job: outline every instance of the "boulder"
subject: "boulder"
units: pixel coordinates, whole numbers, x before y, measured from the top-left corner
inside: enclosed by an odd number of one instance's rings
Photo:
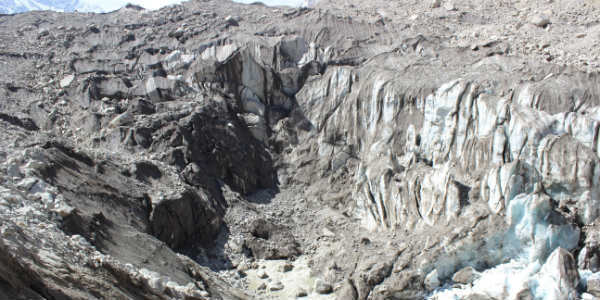
[[[548,16],[541,14],[536,14],[532,16],[531,16],[529,20],[530,23],[536,26],[540,27],[544,27],[550,24],[550,20]]]
[[[457,283],[465,284],[469,284],[476,280],[479,276],[478,272],[473,268],[471,267],[465,267],[457,272],[453,275],[452,280]]]
[[[225,20],[226,23],[231,26],[239,26],[239,21],[242,19],[238,16],[232,16],[230,15],[226,17]]]
[[[279,267],[279,271],[283,273],[289,272],[293,270],[294,266],[290,263],[285,263]]]
[[[437,269],[434,269],[434,270],[427,274],[424,280],[424,283],[425,287],[429,290],[434,290],[438,288],[441,284],[440,280],[439,279]]]
[[[279,291],[284,289],[284,286],[282,282],[280,281],[276,281],[272,283],[271,284],[269,288],[270,291]]]
[[[303,288],[299,288],[296,293],[296,297],[299,298],[306,297],[308,296],[308,292],[304,289]]]
[[[73,81],[74,81],[75,77],[74,75],[70,74],[71,75],[67,75],[60,81],[59,85],[61,88],[65,88],[70,86]]]
[[[323,295],[330,294],[333,292],[333,288],[332,285],[320,279],[317,279],[315,283],[315,292],[316,292]]]
[[[273,223],[264,219],[258,219],[252,222],[250,236],[246,241],[246,246],[251,250],[253,257],[261,259],[285,259],[297,256],[301,253],[299,245],[287,227]]]
[[[444,8],[448,11],[456,11],[457,9],[456,5],[453,0],[446,0],[444,4]]]
[[[442,1],[443,0],[432,0],[430,6],[432,8],[437,8],[441,7]]]
[[[577,261],[578,261],[578,269],[587,269],[597,273],[600,269],[600,254],[597,246],[590,245],[586,245],[580,250]]]
[[[586,279],[586,292],[596,297],[600,297],[600,276],[597,276],[593,275]]]
[[[135,99],[131,101],[130,101],[128,110],[135,114],[139,114],[146,115],[154,114],[156,111],[155,105],[152,103],[148,101],[138,98]]]
[[[188,245],[192,241],[210,241],[218,232],[221,226],[222,218],[215,206],[213,200],[210,195],[204,191],[188,188],[181,191],[169,191],[151,196],[151,200],[153,208],[149,218],[151,231],[153,235],[170,246],[176,249]]]
[[[259,270],[257,274],[258,278],[263,279],[267,279],[269,277],[267,273],[263,270]]]
[[[354,286],[353,282],[348,279],[343,282],[341,289],[336,293],[336,299],[339,300],[354,300],[358,299],[358,294],[355,287]]]
[[[596,300],[599,298],[591,294],[587,293],[582,293],[581,295],[581,299],[584,300]]]
[[[109,125],[112,127],[119,127],[123,126],[130,125],[132,124],[134,120],[134,116],[131,112],[127,111],[117,116],[112,120],[111,121]]]
[[[543,294],[546,295],[545,299],[573,299],[577,297],[577,288],[580,278],[574,258],[567,250],[559,247],[551,253],[547,260],[542,267],[538,275],[538,282],[540,285],[536,290],[537,295]]]

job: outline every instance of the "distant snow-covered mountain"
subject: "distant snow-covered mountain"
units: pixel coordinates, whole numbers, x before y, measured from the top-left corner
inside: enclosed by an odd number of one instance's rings
[[[101,6],[93,4],[92,3],[78,0],[0,0],[0,13],[6,14],[10,14],[34,10],[44,10],[67,11],[91,11],[100,12],[104,11]]]
[[[183,0],[105,0],[101,1],[91,0],[0,0],[0,14],[11,14],[35,10],[49,10],[71,12],[76,10],[82,12],[105,12],[112,11],[124,6],[128,3],[139,5],[148,9],[158,9],[164,6],[179,3]],[[257,0],[269,5],[282,5],[312,7],[318,0]],[[256,0],[232,0],[237,2],[246,3],[256,2]]]

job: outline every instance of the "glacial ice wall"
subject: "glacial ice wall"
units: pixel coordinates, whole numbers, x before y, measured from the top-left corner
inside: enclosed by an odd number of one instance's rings
[[[503,299],[528,291],[536,299],[576,299],[578,283],[560,284],[559,291],[552,288],[561,281],[560,264],[574,264],[574,258],[567,252],[577,249],[581,232],[575,224],[590,224],[600,215],[599,172],[598,156],[600,152],[599,137],[598,98],[590,96],[595,90],[593,84],[583,93],[575,78],[562,77],[545,79],[542,83],[520,83],[504,82],[491,89],[485,79],[469,77],[447,81],[435,88],[433,84],[417,88],[410,86],[405,76],[383,71],[373,72],[344,67],[333,67],[318,78],[309,79],[296,96],[305,115],[314,128],[305,135],[319,140],[318,153],[321,159],[342,160],[346,149],[352,149],[359,161],[354,174],[354,212],[366,228],[378,230],[383,228],[420,231],[452,224],[484,204],[490,214],[505,217],[507,233],[500,237],[500,248],[485,251],[496,251],[486,263],[498,266],[483,275],[481,281],[468,293],[489,290],[493,299]],[[440,282],[448,279],[454,269],[468,262],[459,260],[439,268]],[[566,86],[570,81],[574,87],[571,93],[552,89],[553,85]],[[463,290],[435,296],[450,295],[464,295]],[[497,293],[488,284],[491,278],[498,276],[499,280],[492,281]]]

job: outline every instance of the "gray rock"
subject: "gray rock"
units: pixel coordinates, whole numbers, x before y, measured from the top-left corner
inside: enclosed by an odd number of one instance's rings
[[[272,283],[271,282],[269,289],[271,291],[279,291],[284,289],[284,285],[280,282],[282,281],[276,281]]]
[[[354,300],[358,299],[358,294],[355,287],[351,280],[346,280],[343,284],[341,288],[337,293],[336,291],[336,299],[339,300]]]
[[[474,268],[470,267],[465,267],[457,272],[453,275],[452,280],[457,283],[466,284],[470,284],[474,282],[479,276],[479,274]]]
[[[267,273],[263,270],[259,270],[257,274],[258,278],[263,279],[265,279],[269,277]]]
[[[574,258],[569,252],[564,249],[559,247],[550,255],[540,271],[541,277],[546,280],[555,280],[558,284],[558,295],[562,297],[567,297],[575,292],[580,280],[579,275]]]
[[[67,75],[60,81],[59,85],[62,89],[63,88],[69,87],[74,80],[75,78],[75,76],[71,74],[72,75]]]
[[[118,127],[122,126],[129,125],[134,121],[134,117],[130,112],[126,112],[117,116],[110,122],[110,126],[114,127]]]
[[[299,298],[306,297],[308,296],[308,292],[305,289],[301,288],[296,292],[296,297]]]
[[[536,26],[540,27],[544,27],[550,24],[551,23],[549,17],[545,15],[541,14],[536,14],[532,16],[531,16],[529,20],[530,23]]]
[[[535,298],[529,286],[525,285],[520,291],[516,293],[516,299],[529,300],[534,300]]]
[[[43,28],[38,31],[38,38],[40,37],[44,37],[49,35],[50,33],[48,29],[47,28]]]
[[[600,297],[600,278],[596,276],[597,277],[588,278],[586,282],[586,292],[596,297]]]
[[[240,17],[238,16],[228,16],[225,18],[225,22],[230,25],[233,26],[239,26]]]
[[[153,114],[157,111],[155,105],[148,101],[141,99],[138,98],[131,101],[130,101],[129,105],[129,109],[132,113],[136,114],[140,114],[147,115]]]
[[[441,7],[442,1],[443,0],[432,0],[431,3],[430,7],[433,8],[437,8]]]
[[[434,269],[434,270],[427,274],[427,275],[424,280],[424,284],[427,289],[429,290],[433,290],[437,288],[441,285],[441,283],[439,279],[437,269]]]
[[[185,30],[182,28],[177,28],[177,29],[169,33],[169,37],[177,38],[178,39],[182,37],[185,33]]]
[[[319,294],[323,294],[323,295],[327,294],[331,294],[333,292],[333,288],[332,285],[320,279],[317,279],[315,283],[315,292],[317,292]]]
[[[456,11],[457,9],[456,5],[453,0],[448,0],[444,2],[444,8],[448,11]]]
[[[584,243],[584,245],[581,249],[577,258],[578,269],[588,269],[594,272],[598,272],[600,269],[600,254],[599,250],[598,245],[600,245],[600,235],[598,232],[599,226],[598,222],[592,222],[589,226],[584,227],[584,234],[586,237]]]
[[[293,270],[294,268],[294,266],[290,263],[285,263],[279,267],[279,271],[283,273],[289,272]]]
[[[251,226],[251,236],[245,243],[252,252],[254,257],[266,259],[284,259],[293,257],[300,254],[299,246],[294,237],[290,232],[289,228],[272,223],[264,219],[256,219]]]
[[[598,298],[593,295],[588,293],[582,293],[581,295],[581,299],[584,300],[594,300]]]

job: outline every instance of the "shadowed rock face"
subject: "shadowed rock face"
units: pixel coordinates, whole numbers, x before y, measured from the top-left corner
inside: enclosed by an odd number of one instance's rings
[[[277,8],[209,0],[193,1],[152,12],[130,6],[107,14],[36,12],[0,17],[0,192],[0,299],[258,299],[293,294],[271,273],[273,286],[258,289],[246,271],[259,266],[264,259],[285,259],[307,263],[295,270],[303,294],[334,299],[574,299],[596,292],[600,256],[596,221],[600,214],[600,138],[600,78],[577,59],[561,52],[597,53],[586,37],[598,35],[588,17],[598,9],[592,3],[586,12],[563,1],[548,3],[549,22],[522,23],[533,4],[499,4],[495,1],[394,4],[384,13],[379,2],[320,1],[314,8]],[[590,58],[587,66],[597,66],[597,58]]]
[[[293,236],[289,233],[289,229],[269,222],[263,219],[256,219],[252,225],[252,238],[246,241],[248,247],[254,257],[265,259],[282,259],[295,257],[301,254],[298,248],[298,245]]]

